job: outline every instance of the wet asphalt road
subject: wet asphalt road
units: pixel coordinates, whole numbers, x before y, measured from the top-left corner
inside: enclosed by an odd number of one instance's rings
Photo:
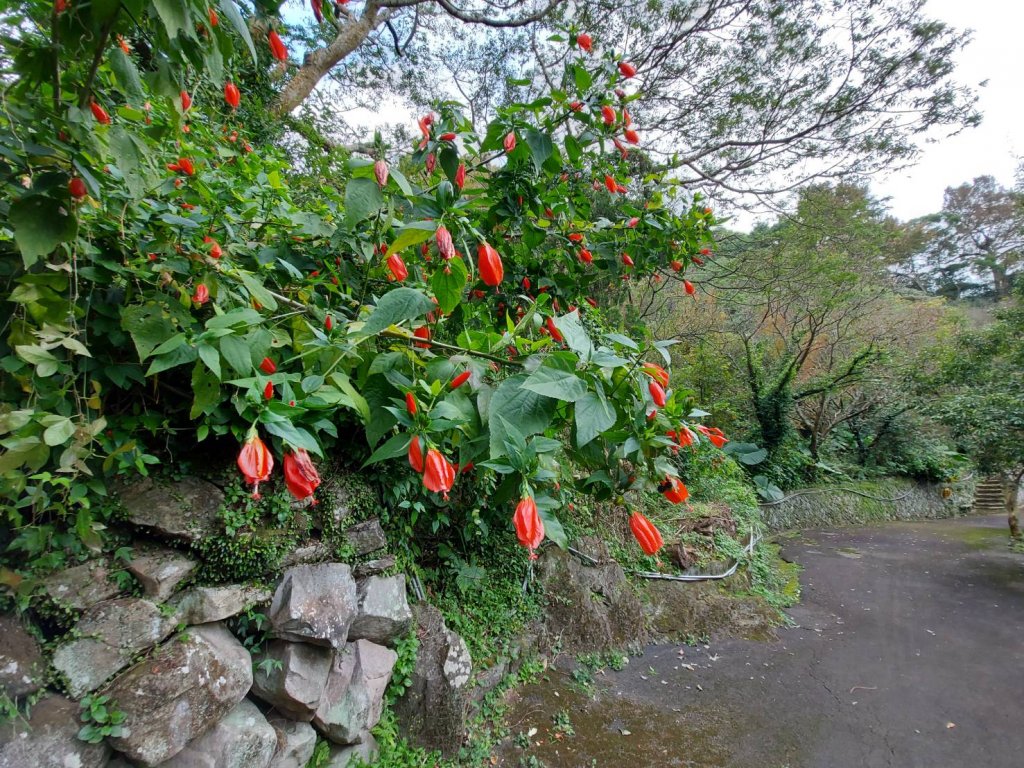
[[[794,624],[771,642],[728,640],[705,647],[653,646],[619,672],[600,673],[591,689],[583,689],[566,674],[553,669],[544,683],[528,687],[508,719],[513,735],[537,728],[528,750],[506,744],[499,764],[514,766],[532,755],[547,766],[625,768],[652,766],[798,768],[1013,768],[1024,765],[1024,556],[1008,551],[1004,518],[989,517],[804,532],[784,545],[783,555],[803,566],[801,604],[789,612]]]

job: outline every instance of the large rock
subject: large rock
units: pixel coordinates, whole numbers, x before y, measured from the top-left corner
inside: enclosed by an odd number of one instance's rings
[[[339,744],[358,743],[364,732],[376,725],[380,718],[383,704],[383,697],[398,655],[389,649],[365,640],[360,640],[349,644],[336,655],[320,705],[313,719],[313,725],[330,740]]]
[[[57,572],[46,577],[42,581],[43,589],[50,598],[59,604],[81,612],[100,602],[116,597],[121,593],[120,589],[109,577],[110,573],[106,563],[99,559]]]
[[[311,720],[320,703],[332,664],[334,653],[332,648],[282,640],[273,640],[268,643],[265,651],[255,658],[255,667],[252,693],[259,698],[294,720],[307,721]],[[266,660],[275,662],[268,671],[264,672],[259,663]]]
[[[247,585],[226,585],[213,587],[196,587],[183,592],[175,603],[178,620],[190,625],[203,624],[220,621],[242,613],[252,607],[269,601],[272,595],[270,591],[264,588]]]
[[[457,754],[463,738],[468,698],[468,684],[472,671],[472,660],[464,640],[446,627],[440,610],[426,603],[419,603],[413,608],[417,634],[420,641],[410,686],[396,703],[395,709],[400,731],[412,744],[430,750],[438,750],[447,758]]]
[[[572,554],[555,547],[546,548],[538,561],[536,572],[546,594],[545,629],[552,638],[558,638],[564,651],[607,651],[642,641],[645,637],[643,607],[626,578],[622,569],[610,556],[603,542],[596,537],[582,537],[576,544],[577,548],[597,561],[599,565],[585,565]]]
[[[127,735],[110,740],[112,746],[133,761],[149,768],[169,759],[181,751],[189,742],[203,734],[237,705],[252,685],[251,657],[246,649],[222,625],[213,624],[192,628],[179,634],[157,652],[116,679],[106,691],[126,715]]]
[[[48,695],[31,707],[31,715],[27,723],[21,718],[16,718],[0,726],[0,768],[104,768],[109,760],[110,748],[106,743],[92,744],[76,739],[80,727],[78,705],[58,695]]]
[[[40,688],[45,675],[45,665],[38,642],[26,630],[16,615],[1,615],[0,620],[0,689],[9,699],[16,699],[34,692]]]
[[[357,586],[358,604],[358,613],[349,631],[349,640],[366,639],[378,644],[393,646],[397,640],[407,634],[412,624],[412,613],[407,600],[404,574],[389,577],[373,576],[360,581]]]
[[[385,548],[387,544],[387,539],[378,519],[374,518],[352,526],[345,530],[344,535],[347,544],[351,546],[356,556],[361,556]]]
[[[336,649],[343,647],[357,610],[356,585],[348,565],[336,563],[297,566],[287,570],[273,597],[269,617],[275,635],[280,638],[319,645],[328,645]]]
[[[249,700],[243,699],[235,708],[202,735],[189,743],[183,750],[166,762],[161,764],[160,768],[268,768],[277,749],[277,734],[257,707]]]
[[[219,529],[218,511],[224,502],[224,494],[217,486],[195,477],[187,477],[169,483],[159,482],[150,477],[141,479],[121,491],[120,498],[128,519],[133,524],[154,530],[163,536],[192,543],[216,533]]]
[[[127,569],[137,578],[143,588],[145,595],[161,603],[171,597],[178,585],[194,571],[197,566],[196,561],[175,550],[162,548],[145,550],[134,556]]]
[[[350,746],[331,746],[327,761],[322,768],[348,768],[354,764],[364,765],[362,764],[372,765],[377,759],[379,752],[378,744],[372,734],[368,731],[360,735],[360,742]]]
[[[356,564],[354,568],[354,575],[358,579],[381,574],[390,569],[395,567],[397,560],[394,555],[389,554],[377,559]]]
[[[275,731],[277,740],[277,748],[268,768],[306,768],[315,750],[317,738],[315,729],[308,722],[299,722],[276,715],[272,715],[267,718],[268,722]]]
[[[75,639],[57,649],[53,658],[53,667],[67,677],[69,693],[76,699],[96,689],[106,680],[129,665],[135,655],[152,647],[167,637],[174,629],[176,623],[173,617],[165,616],[153,602],[139,598],[121,598],[98,604],[89,610],[74,627]]]
[[[281,563],[281,568],[288,568],[296,565],[316,563],[332,559],[332,552],[330,547],[326,543],[320,542],[312,542],[297,547],[282,558]]]

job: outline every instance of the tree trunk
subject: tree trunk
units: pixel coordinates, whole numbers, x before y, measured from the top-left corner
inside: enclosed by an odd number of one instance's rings
[[[1015,476],[1009,472],[1003,473],[1003,480],[1004,500],[1010,534],[1011,538],[1018,541],[1022,538],[1017,511],[1017,498],[1021,480],[1024,476],[1024,472],[1019,472]]]

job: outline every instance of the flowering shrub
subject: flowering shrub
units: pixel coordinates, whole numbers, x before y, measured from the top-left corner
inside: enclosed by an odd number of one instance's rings
[[[387,150],[378,137],[374,158],[349,158],[345,177],[311,178],[292,171],[271,138],[247,133],[247,67],[266,69],[289,54],[278,32],[257,36],[231,0],[189,0],[94,6],[34,1],[6,19],[16,83],[10,86],[0,128],[3,226],[0,239],[7,320],[0,355],[4,372],[0,408],[0,489],[8,526],[22,531],[74,529],[92,547],[102,524],[90,516],[91,498],[104,492],[103,476],[148,469],[158,450],[231,436],[241,446],[237,464],[254,491],[277,470],[298,498],[314,496],[320,479],[314,462],[359,430],[373,451],[366,463],[406,461],[422,476],[421,493],[441,507],[466,473],[495,473],[499,480],[490,505],[506,505],[523,545],[534,549],[543,535],[564,544],[557,514],[565,484],[605,499],[636,489],[667,489],[666,498],[686,499],[670,455],[681,447],[725,438],[692,422],[691,393],[669,387],[670,342],[653,340],[619,311],[616,298],[638,282],[679,280],[696,255],[710,247],[711,212],[656,171],[643,172],[626,144],[641,140],[629,116],[631,64],[585,35],[556,41],[571,45],[562,82],[541,99],[505,108],[480,135],[451,102],[420,118],[418,140],[405,152]],[[636,517],[645,552],[661,539]]]

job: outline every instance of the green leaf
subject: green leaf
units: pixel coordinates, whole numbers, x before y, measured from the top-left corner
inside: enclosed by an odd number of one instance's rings
[[[488,407],[488,415],[490,438],[490,458],[494,459],[504,455],[504,442],[507,436],[501,426],[501,420],[513,424],[525,437],[542,432],[548,427],[557,407],[557,401],[526,389],[522,386],[528,378],[524,375],[517,375],[507,379],[500,384],[491,396]]]
[[[253,367],[253,361],[250,347],[243,339],[233,335],[223,336],[219,341],[221,354],[231,367],[241,375],[246,376],[252,373]]]
[[[61,417],[58,421],[49,426],[43,433],[43,442],[48,446],[53,447],[62,445],[74,435],[76,427],[69,417]]]
[[[207,415],[211,413],[219,406],[222,401],[219,378],[209,371],[205,365],[197,363],[193,369],[191,382],[194,395],[194,399],[189,418],[196,419],[203,415]]]
[[[250,52],[254,64],[258,65],[258,59],[255,46],[246,23],[233,0],[219,0],[219,4],[225,15],[232,25],[242,38],[246,44]]]
[[[564,550],[568,547],[568,537],[563,527],[558,518],[554,516],[552,512],[539,508],[538,512],[544,527],[545,537],[551,540],[559,547]]]
[[[437,226],[437,222],[415,222],[404,227],[398,234],[387,250],[386,256],[389,256],[413,245],[417,245],[430,239],[436,231]]]
[[[555,325],[565,338],[566,343],[572,351],[576,352],[583,361],[588,361],[592,355],[593,349],[592,343],[580,320],[578,310],[554,319]]]
[[[582,93],[588,90],[592,84],[592,76],[588,70],[582,66],[574,66],[574,79],[578,91]]]
[[[180,365],[192,362],[196,359],[197,355],[196,348],[189,345],[180,345],[171,352],[165,355],[155,356],[149,368],[146,373],[146,376],[150,376]]]
[[[184,0],[151,0],[163,23],[169,38],[174,39],[180,31],[186,32],[190,37],[194,36],[189,26],[189,17],[187,5]]]
[[[27,270],[38,261],[40,257],[49,255],[58,245],[73,239],[77,231],[77,221],[70,211],[70,205],[59,200],[41,195],[29,195],[11,204],[8,213],[8,224],[14,230],[15,240],[22,254],[24,266]]]
[[[353,178],[346,184],[345,201],[345,207],[346,221],[350,226],[364,220],[381,209],[384,204],[384,199],[382,193],[375,180],[360,178]]]
[[[570,134],[565,136],[564,145],[566,153],[571,164],[576,165],[582,156],[582,149],[577,139]]]
[[[616,421],[616,413],[605,397],[602,388],[594,392],[589,392],[575,404],[576,447],[582,448],[601,434],[615,425]]]
[[[275,299],[269,290],[264,287],[263,283],[254,276],[245,272],[240,272],[239,275],[250,296],[265,308],[270,311],[275,311],[278,305]]]
[[[738,460],[742,463],[750,466],[758,464],[768,457],[768,451],[763,448],[756,451],[747,453],[742,453],[737,455]]]
[[[447,263],[447,271],[443,268],[439,268],[431,278],[430,285],[438,301],[438,305],[445,314],[451,313],[461,302],[463,290],[468,280],[468,270],[460,257],[455,257]]]
[[[390,291],[379,299],[374,310],[368,318],[360,332],[366,335],[374,335],[394,324],[420,317],[435,309],[434,303],[423,293],[414,289],[405,287],[400,287]]]
[[[122,51],[120,47],[116,46],[108,54],[108,60],[116,78],[124,92],[129,96],[129,100],[140,104],[146,99],[138,70],[130,57]]]
[[[208,344],[203,343],[198,346],[198,353],[200,358],[219,381],[222,377],[221,375],[220,354],[216,348]]]
[[[175,332],[175,327],[168,312],[166,307],[160,304],[152,303],[141,305],[133,305],[121,310],[121,327],[130,334],[138,352],[139,360],[143,361],[151,355],[155,349]]]
[[[362,469],[376,463],[401,456],[407,451],[410,441],[410,435],[407,433],[401,433],[393,436],[375,450],[367,460],[363,463]]]
[[[269,411],[264,411],[260,419],[268,432],[280,438],[293,448],[303,448],[312,453],[322,457],[320,446],[312,435],[303,428],[297,427],[285,418],[271,416]]]
[[[547,397],[570,402],[578,401],[586,395],[588,391],[586,382],[570,372],[543,365],[533,372],[523,384],[523,388]]]
[[[546,134],[541,133],[535,129],[531,128],[526,131],[525,139],[530,149],[532,158],[537,171],[539,173],[544,163],[553,153],[553,145],[550,137]]]

